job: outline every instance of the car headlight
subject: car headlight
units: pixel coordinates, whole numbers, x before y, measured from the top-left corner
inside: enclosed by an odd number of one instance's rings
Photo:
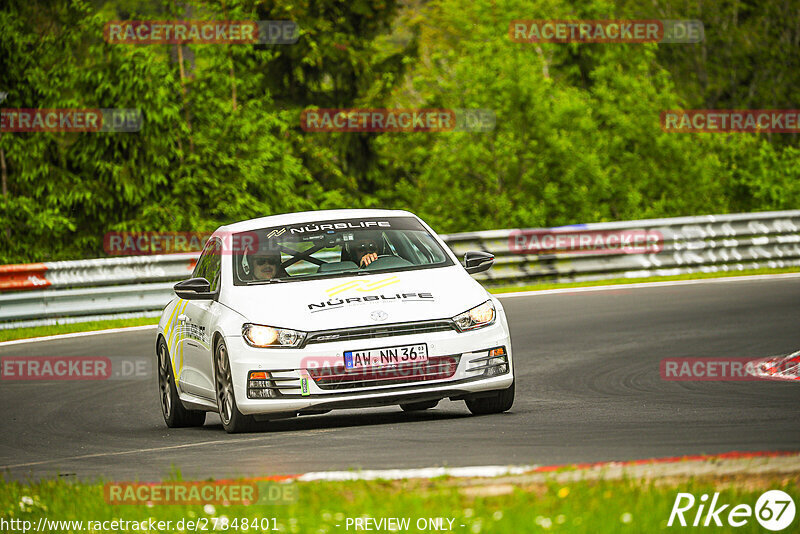
[[[473,308],[456,316],[452,319],[460,332],[481,328],[493,324],[496,318],[496,313],[493,301],[489,300]]]
[[[242,330],[242,334],[246,342],[251,346],[257,347],[284,348],[298,347],[305,339],[306,333],[290,329],[276,328],[269,326],[252,324],[248,323],[243,325]]]

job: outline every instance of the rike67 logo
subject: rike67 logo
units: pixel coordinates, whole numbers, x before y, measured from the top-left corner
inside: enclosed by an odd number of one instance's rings
[[[679,525],[684,526],[703,527],[728,525],[734,527],[741,527],[748,523],[754,515],[758,523],[764,528],[771,531],[781,531],[792,525],[796,512],[795,504],[791,496],[780,490],[770,490],[761,495],[758,499],[754,508],[747,504],[738,504],[734,506],[720,501],[720,493],[715,492],[709,504],[709,495],[704,494],[697,500],[692,493],[678,493],[668,520],[667,526]]]

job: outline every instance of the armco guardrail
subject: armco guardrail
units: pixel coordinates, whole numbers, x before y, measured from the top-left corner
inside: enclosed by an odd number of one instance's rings
[[[71,287],[84,287],[134,283],[179,280],[185,278],[194,269],[199,253],[185,254],[117,257],[101,259],[53,262],[16,265],[0,265],[0,292],[28,289],[51,289]]]
[[[647,220],[577,225],[556,228],[499,230],[447,235],[443,238],[460,258],[467,250],[483,250],[496,255],[496,261],[492,270],[474,276],[486,285],[516,285],[541,281],[565,282],[723,271],[800,266],[800,210]],[[176,254],[0,266],[0,328],[75,321],[79,319],[154,314],[173,296],[172,283],[188,277],[197,259],[197,254]]]
[[[549,229],[503,230],[456,234],[445,236],[449,246],[459,257],[468,250],[480,249],[495,254],[496,261],[492,270],[475,277],[488,285],[505,285],[543,281],[564,282],[674,275],[698,272],[711,272],[766,268],[800,267],[800,210],[789,211],[674,218],[576,225]],[[542,246],[543,236],[562,236],[568,245],[569,237],[604,235],[606,245],[612,235],[638,238],[644,245],[638,247],[633,243],[599,251],[567,249],[550,252],[551,246],[530,247],[535,235]]]

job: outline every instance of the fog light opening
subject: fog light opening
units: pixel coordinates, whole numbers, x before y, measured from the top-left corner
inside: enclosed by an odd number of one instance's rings
[[[508,373],[508,362],[506,352],[504,347],[498,347],[489,351],[489,358],[486,362],[487,367],[484,371],[484,376],[489,377],[497,376]]]
[[[262,371],[250,371],[248,377],[248,383],[247,392],[248,398],[261,399],[275,398],[278,397],[278,391],[274,389],[275,385],[273,381],[269,380],[271,376],[268,372]]]

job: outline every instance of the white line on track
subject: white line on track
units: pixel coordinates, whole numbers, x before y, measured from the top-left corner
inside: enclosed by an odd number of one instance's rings
[[[700,279],[634,283],[626,283],[613,285],[609,285],[551,289],[545,290],[536,290],[493,294],[498,298],[505,298],[570,293],[648,288],[703,284],[710,283],[721,283],[747,281],[756,281],[800,278],[800,273],[788,273],[784,274],[751,275]]]
[[[134,449],[120,451],[95,453],[37,461],[17,464],[5,465],[0,465],[0,470],[66,462],[76,460],[107,457],[163,451],[169,450],[199,447],[209,445],[225,444],[231,446],[235,446],[242,443],[256,441],[265,441],[269,439],[269,435],[265,435],[256,437],[233,439],[227,439],[158,447]],[[306,431],[299,431],[302,435],[332,432],[339,430],[337,427],[330,429],[318,429]],[[265,446],[274,446],[266,442]]]
[[[67,457],[31,462],[0,466],[0,470],[41,465],[93,458],[108,457],[132,454],[154,452],[210,445],[222,444],[233,445],[249,441],[266,440],[266,435],[260,437],[246,438],[235,440],[218,440],[178,445],[149,448],[110,452],[98,453]]]

